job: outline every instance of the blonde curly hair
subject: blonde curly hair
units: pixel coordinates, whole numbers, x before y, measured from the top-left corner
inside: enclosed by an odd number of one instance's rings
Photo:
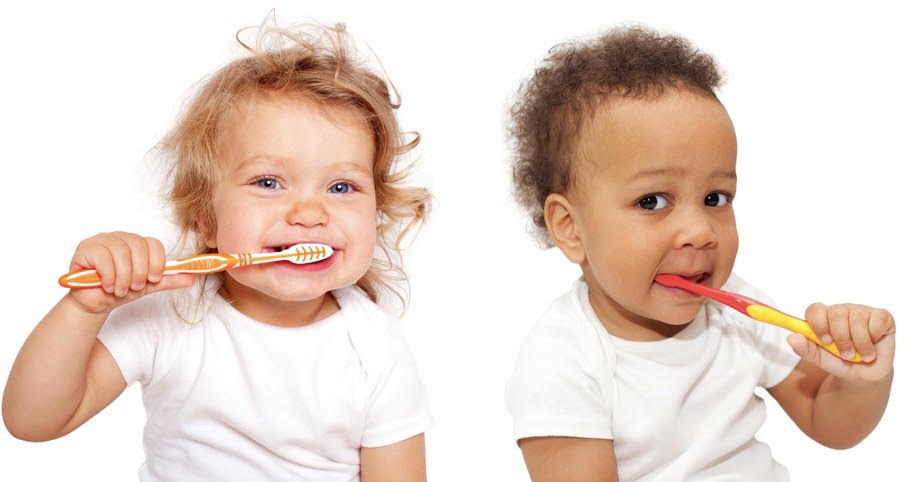
[[[236,36],[238,42],[250,55],[231,62],[204,81],[173,129],[159,144],[159,151],[170,161],[167,192],[182,245],[196,252],[205,252],[207,248],[198,221],[208,226],[216,226],[211,198],[220,173],[216,143],[235,109],[255,95],[270,94],[303,98],[325,107],[342,108],[361,115],[374,136],[375,153],[373,172],[376,193],[378,253],[366,273],[356,284],[375,302],[380,289],[388,289],[404,302],[404,296],[393,286],[392,281],[406,281],[405,275],[399,265],[401,242],[409,231],[428,217],[431,196],[426,189],[401,185],[410,170],[397,161],[418,145],[420,138],[417,132],[402,133],[394,112],[399,106],[398,92],[380,75],[368,68],[355,52],[350,38],[342,24],[331,27],[315,25],[283,28],[264,25],[256,28],[256,40],[249,44],[240,37],[251,29],[241,29]]]

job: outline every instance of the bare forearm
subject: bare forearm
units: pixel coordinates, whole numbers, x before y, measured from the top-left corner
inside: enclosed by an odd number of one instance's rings
[[[884,379],[876,381],[867,381],[847,380],[831,375],[823,381],[815,398],[811,422],[811,435],[817,441],[832,448],[842,449],[852,447],[864,439],[877,425],[883,414],[889,397],[893,375],[893,370]]]
[[[86,393],[88,360],[99,331],[108,314],[91,314],[82,310],[69,296],[65,296],[39,323],[25,342],[14,363],[4,392],[2,408],[4,422],[13,435],[30,440],[44,440],[58,436],[63,428],[76,412]]]

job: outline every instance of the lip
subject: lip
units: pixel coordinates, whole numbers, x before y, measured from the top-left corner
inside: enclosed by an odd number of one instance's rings
[[[277,252],[299,244],[323,244],[331,247],[334,251],[338,249],[337,246],[325,241],[311,239],[313,240],[299,240],[293,241],[286,243],[281,243],[273,244],[266,246],[262,249],[262,252]]]
[[[334,249],[333,253],[328,258],[315,262],[303,264],[299,264],[289,261],[280,261],[271,264],[278,268],[296,271],[301,271],[316,272],[323,271],[329,268],[335,261],[339,252],[339,250]]]
[[[676,275],[690,280],[702,285],[709,286],[713,271],[689,271],[687,272],[665,272],[656,274],[667,274]],[[702,298],[702,296],[680,288],[670,287],[657,283],[654,278],[653,286],[661,291],[676,297],[686,299],[693,299]]]
[[[298,244],[324,244],[333,249],[332,254],[327,258],[320,261],[309,263],[299,264],[289,261],[282,261],[271,263],[272,266],[283,269],[295,271],[319,272],[328,269],[335,261],[341,249],[328,242],[320,240],[308,239],[310,240],[300,240],[292,241],[287,243],[275,244],[264,247],[263,252],[277,252]]]

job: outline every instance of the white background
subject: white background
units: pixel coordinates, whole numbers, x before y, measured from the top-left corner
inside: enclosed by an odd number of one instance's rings
[[[566,291],[579,271],[555,250],[539,250],[525,231],[527,221],[512,201],[503,124],[510,96],[551,46],[565,39],[590,36],[621,22],[638,22],[686,36],[717,58],[728,79],[719,94],[735,122],[739,140],[737,209],[742,244],[735,271],[776,299],[784,310],[799,315],[811,301],[864,303],[891,309],[900,327],[894,391],[884,419],[869,439],[847,452],[831,451],[811,442],[770,402],[768,422],[759,434],[796,480],[898,480],[908,466],[911,400],[907,332],[911,283],[910,228],[911,174],[910,16],[887,4],[867,2],[865,8],[758,1],[755,7],[732,6],[743,2],[698,3],[564,0],[537,5],[482,3],[322,2],[156,2],[155,7],[34,2],[0,10],[0,172],[4,172],[1,297],[7,314],[0,325],[0,383],[29,331],[65,291],[56,285],[78,241],[99,231],[126,230],[169,239],[172,233],[159,200],[154,167],[146,152],[166,133],[195,81],[240,53],[233,40],[237,28],[259,24],[274,5],[280,23],[345,21],[353,34],[376,50],[403,97],[402,124],[423,134],[417,181],[432,188],[435,200],[431,218],[407,254],[413,298],[403,322],[429,392],[437,425],[427,434],[429,475],[432,480],[526,480],[526,473],[503,402],[503,388],[522,337],[553,298]],[[135,385],[96,418],[61,440],[32,445],[0,432],[0,480],[52,480],[92,475],[101,480],[129,480],[142,461],[141,432],[145,414]]]

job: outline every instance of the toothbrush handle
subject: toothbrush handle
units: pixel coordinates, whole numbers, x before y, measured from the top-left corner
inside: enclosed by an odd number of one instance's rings
[[[842,356],[834,341],[825,346],[813,331],[807,321],[796,318],[788,315],[766,305],[758,303],[750,305],[746,309],[748,315],[757,320],[778,326],[802,335],[836,356],[842,358]],[[862,361],[859,353],[855,353],[851,361],[856,362]]]
[[[247,254],[228,254],[212,253],[210,254],[202,254],[166,262],[163,275],[171,275],[184,273],[199,274],[213,273],[230,269],[236,266],[242,266],[251,263],[251,256]],[[84,288],[101,286],[100,278],[94,269],[86,269],[72,272],[60,277],[58,281],[61,286],[69,288]]]

